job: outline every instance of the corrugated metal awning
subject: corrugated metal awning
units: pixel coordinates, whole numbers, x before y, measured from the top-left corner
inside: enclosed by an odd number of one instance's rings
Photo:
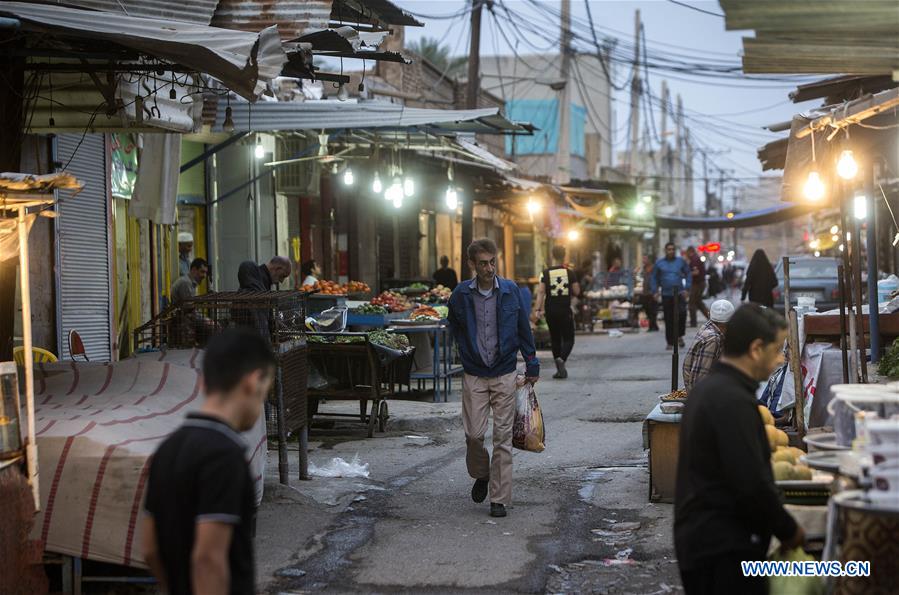
[[[153,18],[196,23],[209,26],[220,0],[65,0],[64,4],[69,6],[121,14],[127,16]]]
[[[470,110],[448,110],[412,108],[397,104],[375,101],[343,102],[332,100],[297,102],[262,102],[255,104],[231,101],[232,117],[236,131],[274,132],[279,131],[351,129],[399,129],[418,128],[434,132],[458,133],[463,132],[483,134],[530,134],[534,128],[529,124],[513,122],[501,115],[498,108],[486,108]],[[213,131],[222,131],[227,105],[227,99],[220,99]]]
[[[0,6],[0,15],[18,19],[21,31],[97,43],[110,43],[210,75],[244,97],[254,98],[262,89],[261,81],[266,81],[279,76],[286,59],[276,27],[270,27],[255,34],[216,28],[185,22],[137,17],[65,7],[19,2],[2,2]]]

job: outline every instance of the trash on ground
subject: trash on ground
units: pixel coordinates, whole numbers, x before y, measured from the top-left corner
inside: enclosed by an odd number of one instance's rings
[[[276,571],[275,575],[282,577],[290,577],[295,578],[304,577],[307,573],[303,570],[295,568],[284,568]]]
[[[615,524],[610,528],[614,531],[620,532],[633,531],[640,529],[642,523],[636,522],[620,522]]]
[[[619,338],[623,336],[624,334],[623,332],[617,329],[610,329],[608,332],[608,336],[611,338]]]
[[[333,458],[328,464],[323,467],[318,467],[312,462],[309,463],[309,474],[313,476],[331,478],[369,478],[369,465],[360,463],[358,454],[353,457],[350,463],[339,457]]]

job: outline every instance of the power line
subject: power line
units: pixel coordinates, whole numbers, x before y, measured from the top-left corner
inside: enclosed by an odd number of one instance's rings
[[[723,18],[726,16],[723,14],[717,13],[710,11],[697,7],[691,5],[677,0],[667,0],[673,4],[693,10],[704,14],[717,17]]]

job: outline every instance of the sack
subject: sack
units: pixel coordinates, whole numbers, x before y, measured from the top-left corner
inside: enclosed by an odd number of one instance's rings
[[[517,383],[515,418],[513,428],[513,447],[530,452],[542,452],[545,448],[545,432],[542,413],[538,403],[533,385],[525,382],[523,376],[518,376]]]
[[[825,586],[821,577],[815,576],[773,576],[768,578],[769,595],[822,595],[825,591]],[[802,548],[797,548],[785,554],[775,553],[769,560],[794,562],[813,561],[813,557],[805,552]]]

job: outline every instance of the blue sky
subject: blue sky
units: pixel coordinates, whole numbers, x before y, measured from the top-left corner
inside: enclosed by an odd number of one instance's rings
[[[672,92],[682,96],[692,134],[708,149],[727,152],[714,158],[715,163],[736,178],[749,178],[762,174],[756,155],[757,147],[779,136],[760,129],[764,125],[787,120],[810,105],[793,105],[786,96],[801,80],[791,79],[753,81],[742,79],[700,78],[681,72],[664,72],[650,68],[648,78],[653,95],[660,96],[661,81],[665,77]],[[723,17],[706,14],[665,0],[644,1],[588,0],[598,36],[619,39],[618,51],[623,57],[632,55],[635,10],[640,9],[650,61],[675,60],[689,64],[697,63],[739,66],[742,48],[741,37],[753,35],[751,31],[725,31]],[[559,1],[505,0],[494,6],[495,17],[485,11],[483,16],[481,54],[514,54],[516,43],[519,54],[558,51],[559,21],[551,15],[560,11]],[[470,3],[466,0],[394,0],[396,4],[418,15],[425,28],[406,28],[407,43],[425,36],[441,38],[457,55],[468,54],[469,14],[463,14]],[[571,0],[573,29],[580,38],[573,44],[584,52],[592,49],[585,0]],[[625,90],[614,93],[617,125],[616,150],[624,149],[628,114],[629,91]],[[717,2],[696,2],[685,0],[691,6],[717,14],[723,13]],[[617,64],[613,75],[618,84],[624,83],[630,70],[626,64]],[[518,22],[518,29],[510,23],[509,11]],[[658,129],[659,111],[656,107],[654,115]],[[701,175],[701,165],[696,160],[697,175]],[[453,15],[458,15],[453,18],[430,18]]]

